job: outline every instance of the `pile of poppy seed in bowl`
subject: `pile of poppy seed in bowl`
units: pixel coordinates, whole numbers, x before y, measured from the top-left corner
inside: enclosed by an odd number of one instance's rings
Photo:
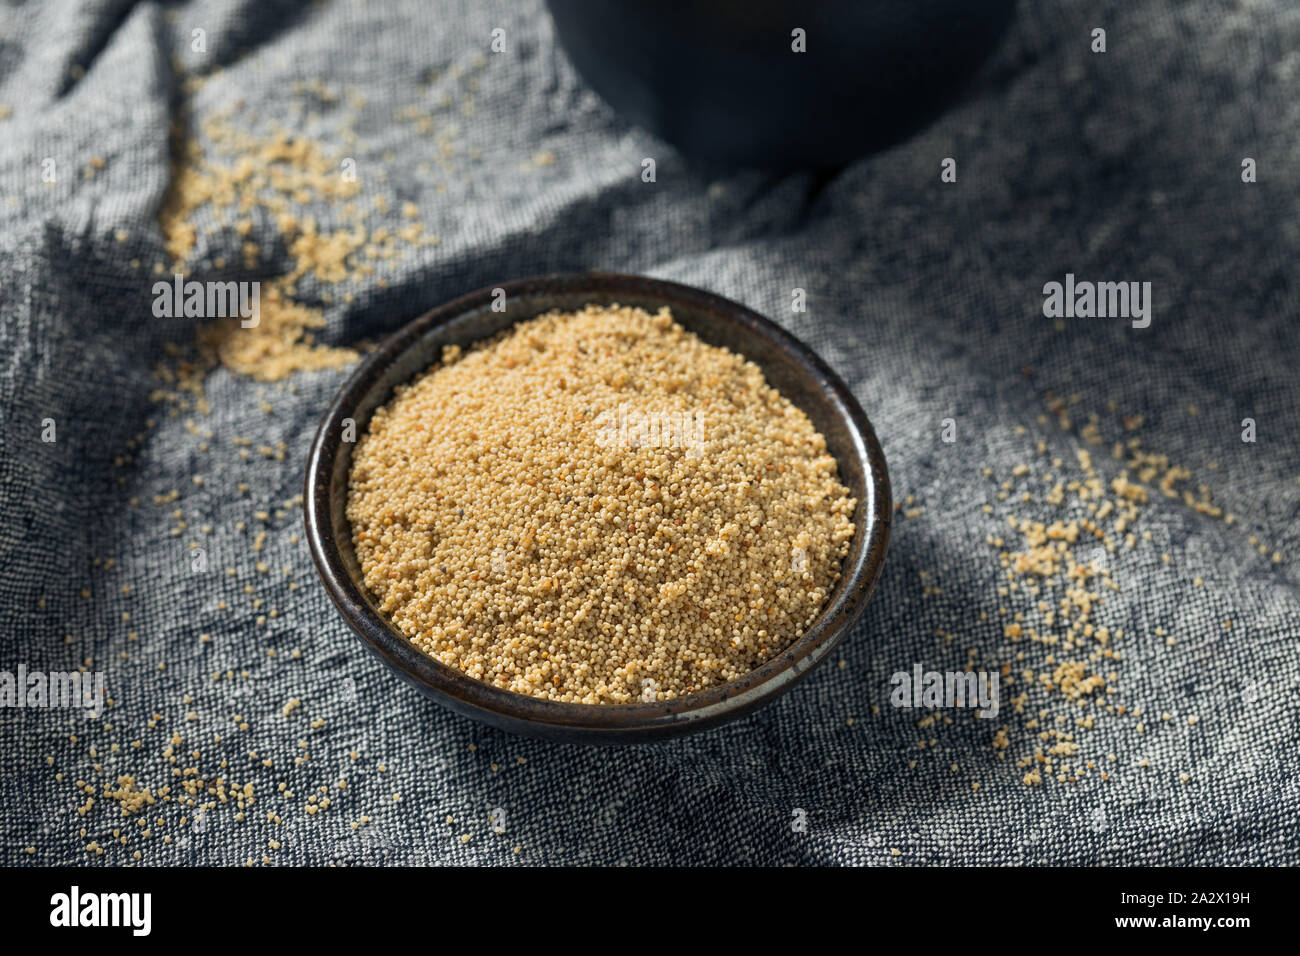
[[[807,416],[767,383],[760,368],[731,351],[707,344],[674,321],[670,311],[591,305],[575,313],[548,312],[463,351],[449,346],[439,362],[377,409],[353,455],[346,512],[366,584],[382,613],[418,648],[444,664],[502,689],[557,701],[598,704],[669,700],[742,677],[790,646],[818,617],[837,581],[853,535],[854,499],[838,478],[837,463]]]

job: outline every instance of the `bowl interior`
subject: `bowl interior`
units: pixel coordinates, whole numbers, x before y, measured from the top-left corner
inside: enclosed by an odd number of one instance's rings
[[[891,502],[884,458],[866,417],[843,383],[815,355],[774,324],[739,305],[698,289],[640,277],[587,274],[522,280],[499,287],[504,296],[505,311],[493,311],[502,299],[495,289],[485,289],[448,303],[407,325],[367,357],[339,393],[321,425],[310,456],[305,497],[309,546],[331,597],[359,635],[402,676],[453,709],[493,725],[523,733],[574,740],[624,742],[700,729],[742,714],[785,689],[826,656],[851,625],[876,580],[888,541]],[[760,366],[769,382],[809,416],[839,463],[840,479],[858,501],[854,515],[855,534],[840,578],[821,616],[793,645],[739,680],[665,702],[603,705],[565,704],[510,692],[476,680],[425,655],[382,616],[365,586],[345,512],[353,443],[341,439],[350,423],[356,437],[363,434],[376,408],[389,401],[396,386],[408,382],[438,360],[444,345],[466,346],[549,310],[576,310],[590,303],[638,306],[654,311],[667,304],[677,321],[709,344],[729,348]]]

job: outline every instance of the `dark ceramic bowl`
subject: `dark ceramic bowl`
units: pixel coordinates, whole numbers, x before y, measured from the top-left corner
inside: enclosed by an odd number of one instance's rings
[[[648,0],[594,3],[589,0],[547,0],[559,39],[578,72],[617,112],[693,157],[727,164],[782,169],[832,167],[898,141],[930,122],[959,94],[995,46],[1012,16],[1016,0],[686,0],[676,3]],[[794,29],[804,30],[805,52],[792,50]]]
[[[453,711],[512,732],[559,740],[594,744],[631,743],[698,731],[739,717],[786,691],[827,656],[852,627],[879,576],[888,544],[892,503],[884,456],[867,418],[845,384],[808,348],[770,321],[736,303],[696,288],[642,277],[599,274],[575,274],[524,279],[504,284],[507,312],[492,312],[493,289],[480,290],[440,306],[405,326],[364,359],[331,404],[312,444],[305,481],[305,519],[310,552],[332,600],[361,639],[408,682]],[[345,510],[353,443],[342,441],[346,419],[353,419],[357,436],[364,432],[375,409],[389,400],[395,387],[410,380],[438,360],[445,344],[468,345],[547,310],[577,310],[588,303],[616,303],[655,310],[667,304],[680,324],[709,343],[737,351],[760,366],[768,381],[808,415],[839,462],[840,477],[858,502],[853,518],[856,532],[839,581],[820,617],[792,646],[741,679],[666,702],[607,705],[559,703],[503,690],[442,664],[418,649],[378,611],[363,582]]]

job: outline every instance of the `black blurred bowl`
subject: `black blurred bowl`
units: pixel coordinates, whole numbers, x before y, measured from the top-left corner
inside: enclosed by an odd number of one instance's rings
[[[663,0],[547,0],[561,41],[580,74],[617,112],[694,157],[736,165],[776,168],[822,168],[834,166],[902,139],[937,116],[986,58],[1012,16],[1015,0],[692,0],[676,3]],[[792,30],[805,30],[806,53],[792,52]]]

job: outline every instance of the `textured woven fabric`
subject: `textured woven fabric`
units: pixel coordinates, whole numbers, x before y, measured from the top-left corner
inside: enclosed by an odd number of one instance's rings
[[[1300,725],[1300,446],[1295,264],[1300,255],[1300,10],[1290,3],[1026,3],[988,67],[945,117],[904,144],[853,164],[828,181],[703,170],[619,119],[574,75],[539,4],[198,2],[173,5],[49,1],[0,8],[0,244],[0,625],[4,669],[102,671],[112,704],[98,721],[50,707],[0,710],[0,863],[289,863],[1246,864],[1298,862],[1300,790],[1290,766]],[[357,160],[366,194],[413,202],[441,243],[380,264],[373,276],[332,289],[308,275],[298,293],[325,310],[321,342],[356,346],[457,294],[528,274],[591,269],[644,273],[710,288],[769,315],[811,344],[851,385],[880,435],[902,510],[880,586],[838,657],[763,711],[704,735],[609,752],[518,739],[452,716],[396,680],[343,625],[310,567],[296,504],[311,432],[346,371],[309,372],[266,385],[218,368],[206,377],[207,415],[153,399],[167,341],[189,347],[197,320],[154,318],[151,287],[164,254],[156,215],[169,181],[168,132],[186,74],[210,76],[188,107],[199,122],[238,102],[263,128],[278,122]],[[1136,438],[1202,483],[1233,524],[1154,492],[1132,528],[1137,543],[1097,555],[1118,585],[1093,612],[1121,657],[1088,662],[1110,685],[1081,706],[1039,676],[1100,650],[1011,639],[1007,626],[1043,619],[1035,598],[1010,585],[993,538],[1020,549],[1008,512],[1047,522],[1087,515],[1072,489],[1060,506],[1043,500],[1052,483],[1083,480],[1076,451],[1087,449],[1107,484],[1122,470],[1110,447]],[[1008,667],[999,717],[894,709],[889,675],[918,663],[937,670]],[[1044,318],[1042,287],[1065,278],[1152,282],[1151,327],[1116,319]],[[200,235],[193,268],[240,256],[241,237],[228,228]],[[111,795],[126,775],[158,801],[127,816]],[[345,94],[304,104],[300,85],[319,78]],[[352,92],[364,97],[353,142],[341,138]],[[435,114],[434,131],[400,118],[410,103]],[[1054,746],[1053,771],[1029,786],[1024,778]],[[265,277],[288,270],[286,250],[268,249]],[[1065,397],[1071,428],[1060,428],[1048,391]],[[196,574],[190,542],[200,542],[213,567]],[[247,783],[255,799],[241,811],[230,791]],[[940,182],[943,158],[957,159],[957,183]],[[1107,29],[1107,53],[1089,50],[1096,26]],[[454,154],[443,154],[438,135],[455,126]],[[656,182],[642,182],[642,158],[656,158]],[[493,29],[504,29],[505,53],[489,53]],[[1256,160],[1258,182],[1241,181],[1245,157]],[[791,311],[793,289],[806,290],[807,311]]]

